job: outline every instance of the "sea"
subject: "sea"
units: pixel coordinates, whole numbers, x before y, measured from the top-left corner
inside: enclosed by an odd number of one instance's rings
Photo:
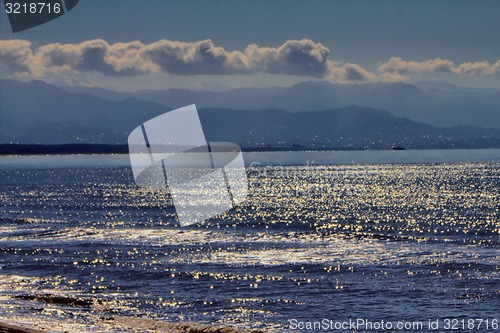
[[[258,152],[244,154],[248,184],[248,198],[225,213],[195,225],[180,227],[170,195],[163,190],[139,188],[135,183],[127,155],[51,156],[0,156],[0,322],[23,324],[56,332],[154,332],[154,323],[179,322],[201,323],[272,332],[444,332],[499,332],[500,314],[500,149],[454,150],[318,152]]]

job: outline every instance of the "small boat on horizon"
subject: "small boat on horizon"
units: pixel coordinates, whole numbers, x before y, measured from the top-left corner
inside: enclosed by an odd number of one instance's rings
[[[399,146],[395,146],[391,148],[393,149],[391,150],[406,150],[406,148]]]

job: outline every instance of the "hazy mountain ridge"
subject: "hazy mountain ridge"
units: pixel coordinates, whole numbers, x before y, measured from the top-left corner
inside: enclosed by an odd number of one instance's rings
[[[411,85],[398,83],[394,84],[369,84],[337,85],[321,82],[304,82],[289,88],[261,89],[241,89],[212,94],[192,92],[190,97],[201,107],[222,107],[234,109],[253,109],[274,108],[287,110],[292,112],[341,108],[351,105],[386,110],[399,117],[407,117],[413,121],[424,122],[437,126],[469,125],[500,128],[500,105],[489,104],[481,101],[480,97],[475,99],[453,98],[445,98],[429,92],[425,92]],[[175,106],[185,105],[189,99],[183,99],[183,95],[177,95],[170,91],[141,94],[141,98]]]
[[[260,110],[249,111],[219,108],[202,108],[194,97],[190,104],[197,103],[206,136],[209,141],[229,141],[237,143],[246,148],[281,149],[289,147],[320,149],[378,149],[401,145],[411,148],[500,147],[500,130],[469,126],[443,128],[413,121],[407,118],[394,116],[389,112],[373,108],[354,106],[336,108],[316,109],[321,111],[290,112],[267,107]],[[92,88],[84,93],[70,93],[64,89],[39,81],[25,82],[10,80],[1,80],[0,125],[0,143],[14,142],[28,144],[34,143],[47,144],[81,143],[126,144],[127,136],[132,129],[147,120],[182,105],[168,107],[162,104],[131,97],[125,93],[122,99],[101,98],[88,93]],[[304,92],[304,86],[298,85],[291,88],[274,88],[268,90],[269,96],[295,90]],[[423,92],[412,86],[406,85],[402,87],[409,92]],[[319,93],[329,91],[330,87],[319,84]],[[205,96],[217,96],[222,99],[220,93],[204,92]],[[254,89],[246,88],[237,91],[248,94]],[[185,90],[183,98],[188,98],[192,91]],[[306,84],[307,88],[313,90],[311,85]],[[99,88],[101,94],[108,93]]]
[[[91,94],[71,94],[62,89],[40,81],[33,81],[26,83],[13,80],[2,80],[0,84],[1,97],[0,108],[0,142],[47,143],[56,143],[79,142],[119,143],[123,142],[123,133],[127,133],[144,121],[169,110],[164,106],[156,103],[130,98],[118,101],[113,101],[97,97]]]
[[[450,126],[465,125],[500,128],[500,90],[461,87],[443,83],[439,84],[422,83],[421,86],[427,89],[404,83],[333,84],[322,81],[301,82],[291,87],[259,88],[242,88],[218,92],[181,89],[139,91],[130,95],[140,99],[156,102],[174,108],[194,103],[200,108],[216,107],[241,110],[249,109],[253,110],[273,108],[294,112],[316,110],[335,109],[353,105],[386,110],[399,117],[406,117],[415,121],[428,123],[437,126]],[[107,91],[100,88],[86,88],[86,91],[94,91],[102,97],[116,100],[127,95],[127,93]]]
[[[386,149],[395,146],[404,146],[410,148],[434,148],[471,147],[471,145],[480,145],[484,143],[484,147],[496,147],[500,142],[500,130],[461,126],[448,128],[439,128],[428,124],[414,122],[406,118],[398,118],[385,111],[353,106],[333,110],[315,111],[292,113],[274,109],[270,110],[248,111],[221,109],[201,109],[199,113],[203,124],[206,137],[210,141],[229,141],[238,143],[243,147],[280,148],[289,147],[319,149],[331,148],[336,149]]]

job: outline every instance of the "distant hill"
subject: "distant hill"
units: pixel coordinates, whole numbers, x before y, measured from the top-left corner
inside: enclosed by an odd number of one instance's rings
[[[500,147],[500,130],[471,126],[439,127],[401,117],[396,117],[392,113],[378,109],[351,105],[346,107],[319,109],[324,111],[290,112],[275,108],[256,109],[252,111],[221,108],[198,108],[206,136],[209,141],[232,141],[247,149],[382,149],[400,146],[411,148],[461,148]],[[45,144],[58,144],[79,143],[124,145],[131,130],[145,121],[181,105],[169,107],[159,103],[133,98],[114,100],[98,97],[90,93],[72,93],[41,81],[23,82],[3,79],[0,83],[0,143]],[[305,88],[299,85],[291,88],[276,88],[268,91],[278,94],[295,88],[302,92]],[[410,93],[417,89],[411,86],[401,86]],[[329,86],[319,85],[318,89],[331,90]],[[314,90],[312,85],[306,85],[308,89]]]
[[[90,94],[73,94],[57,87],[41,81],[22,82],[13,80],[1,80],[0,85],[0,142],[45,143],[122,143],[127,134],[139,124],[170,109],[160,104],[131,98],[118,101],[112,101],[100,98]]]
[[[271,108],[287,110],[292,112],[303,111],[333,109],[354,105],[364,107],[386,110],[399,117],[406,117],[415,121],[428,123],[437,126],[454,126],[458,125],[492,127],[500,129],[500,92],[492,93],[490,89],[485,92],[471,91],[465,92],[461,91],[442,94],[431,91],[423,91],[412,85],[401,83],[333,84],[318,81],[300,83],[294,86],[286,88],[244,88],[221,92],[180,90],[151,91],[139,93],[137,97],[143,99],[156,102],[174,107],[195,103],[200,107],[219,107],[233,109],[264,109]]]
[[[130,92],[116,91],[100,87],[92,87],[70,86],[62,86],[58,87],[64,90],[73,94],[90,94],[103,99],[110,100],[118,101],[127,99],[135,97],[135,93]]]
[[[336,84],[320,81],[300,83],[291,87],[257,88],[243,88],[217,92],[211,91],[198,91],[185,89],[155,90],[140,91],[135,93],[115,92],[104,88],[65,87],[70,92],[87,92],[102,98],[112,100],[120,100],[132,97],[155,102],[174,108],[194,103],[201,108],[215,107],[240,110],[253,110],[273,108],[294,112],[316,110],[334,109],[352,105],[387,110],[396,116],[405,117],[415,121],[428,123],[437,126],[480,126],[500,129],[500,89],[485,89],[456,86],[448,83],[430,82],[423,82],[413,85],[402,83]]]
[[[500,147],[500,130],[466,126],[460,126],[448,128],[442,128],[423,123],[414,122],[406,118],[395,117],[388,112],[375,109],[351,106],[332,110],[315,111],[292,113],[276,109],[253,111],[248,111],[221,109],[201,109],[199,113],[204,127],[205,135],[209,141],[229,141],[237,143],[243,147],[279,148],[290,147],[301,147],[309,149],[386,149],[396,146],[419,149],[424,148],[485,148]]]

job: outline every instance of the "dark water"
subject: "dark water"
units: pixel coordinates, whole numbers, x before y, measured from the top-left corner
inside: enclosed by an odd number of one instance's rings
[[[120,167],[37,169],[0,169],[0,319],[34,323],[69,332],[130,332],[109,318],[122,314],[169,321],[189,321],[259,328],[271,331],[299,331],[292,324],[323,320],[343,321],[361,318],[371,321],[422,322],[425,332],[428,321],[438,319],[441,332],[447,319],[471,319],[498,320],[500,304],[500,163],[475,163],[471,164],[422,164],[310,166],[263,166],[247,168],[250,195],[243,204],[221,216],[191,227],[179,228],[171,200],[164,192],[136,188],[129,168]],[[377,331],[360,327],[338,331]],[[472,331],[487,331],[484,323]]]

